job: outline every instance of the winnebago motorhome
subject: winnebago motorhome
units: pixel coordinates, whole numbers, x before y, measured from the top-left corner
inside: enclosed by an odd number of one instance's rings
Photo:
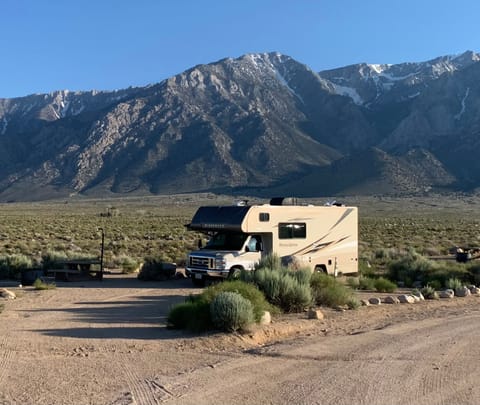
[[[313,271],[321,271],[332,275],[358,272],[358,208],[334,205],[325,206],[297,205],[296,198],[273,198],[268,205],[201,206],[194,215],[187,228],[207,234],[210,238],[207,244],[196,251],[190,252],[187,258],[186,272],[196,285],[203,285],[208,277],[235,277],[242,269],[253,270],[255,265],[263,256],[274,253],[278,255],[284,263],[290,263],[302,267],[308,266]]]

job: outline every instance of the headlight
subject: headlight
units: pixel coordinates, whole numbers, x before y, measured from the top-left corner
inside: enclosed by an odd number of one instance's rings
[[[215,268],[218,269],[225,269],[226,267],[226,262],[223,256],[221,255],[217,255],[215,258]]]

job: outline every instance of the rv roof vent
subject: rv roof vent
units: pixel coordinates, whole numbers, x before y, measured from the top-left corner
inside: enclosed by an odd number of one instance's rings
[[[270,200],[270,205],[297,205],[297,198],[295,197],[275,197]]]

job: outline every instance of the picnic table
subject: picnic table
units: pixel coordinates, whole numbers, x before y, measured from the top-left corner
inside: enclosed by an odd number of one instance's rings
[[[60,268],[56,268],[47,270],[47,276],[49,275],[53,276],[55,280],[66,281],[71,281],[75,279],[94,278],[99,280],[103,280],[103,265],[101,259],[76,259],[66,260],[58,263]]]

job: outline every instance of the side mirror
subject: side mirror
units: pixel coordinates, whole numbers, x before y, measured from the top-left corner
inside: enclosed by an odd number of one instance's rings
[[[198,243],[197,246],[198,244],[198,249],[201,249],[203,246],[202,239],[198,239]]]

